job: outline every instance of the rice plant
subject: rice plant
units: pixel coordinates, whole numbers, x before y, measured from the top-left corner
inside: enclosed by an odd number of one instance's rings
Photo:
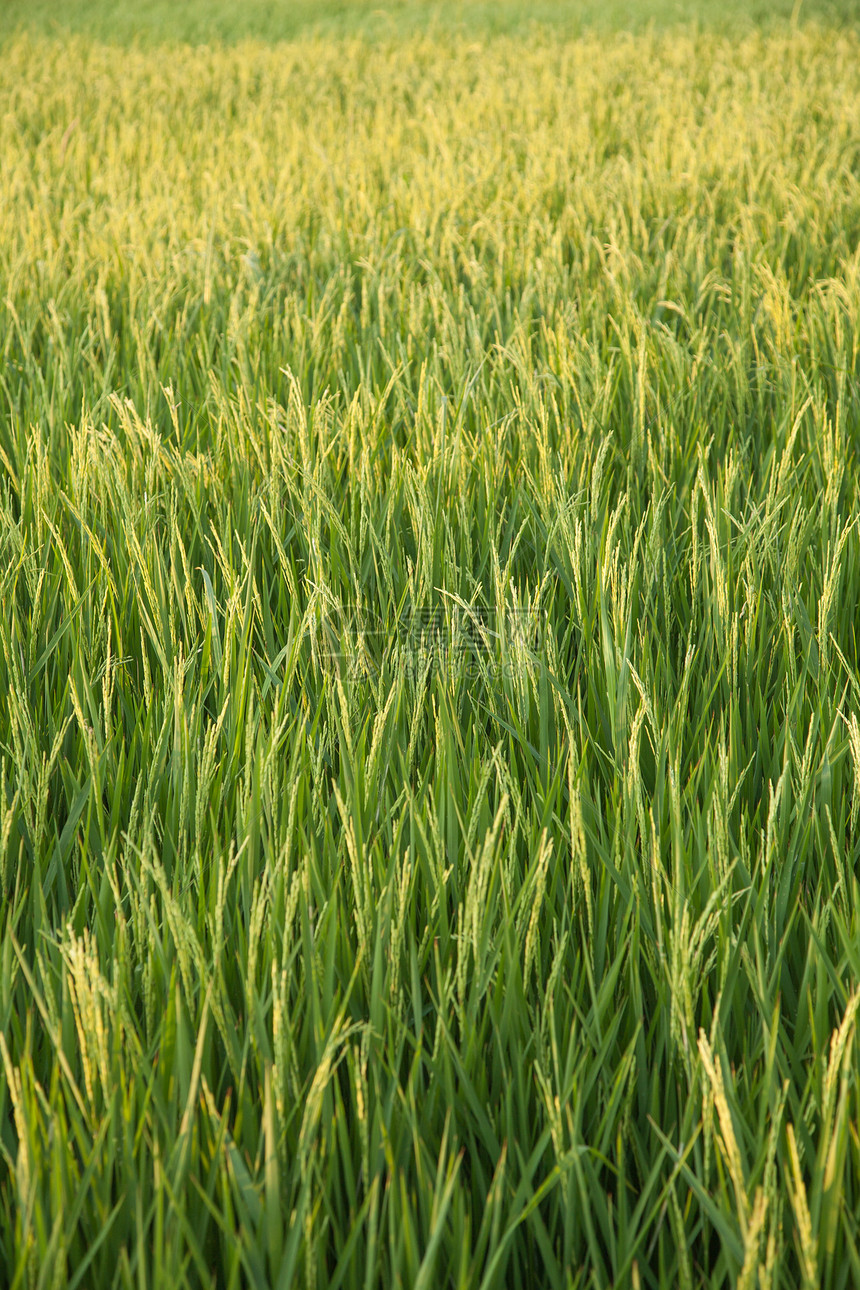
[[[474,8],[424,24],[417,6],[341,7],[273,42],[255,4],[204,40],[205,8],[142,6],[146,38],[109,41],[107,10],[70,6],[71,24],[9,6],[0,37],[0,1280],[9,1287],[461,1287],[852,1286],[860,1282],[860,873],[860,463],[860,38],[851,6],[774,7],[767,20],[671,22],[642,3],[633,35],[562,6],[556,23],[507,2],[495,16]]]

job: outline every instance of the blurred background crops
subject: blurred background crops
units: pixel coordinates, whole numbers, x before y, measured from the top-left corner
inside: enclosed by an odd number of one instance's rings
[[[860,684],[857,430],[860,423],[860,42],[851,5],[740,7],[621,6],[359,7],[24,5],[6,2],[0,16],[0,1283],[17,1286],[850,1286],[860,1281],[860,1054],[854,1046],[860,979]]]
[[[240,4],[232,0],[121,0],[4,0],[0,8],[0,33],[13,33],[24,28],[57,35],[74,31],[112,43],[235,42],[244,39],[280,41],[311,34],[337,37],[390,38],[430,31],[458,38],[540,30],[553,37],[578,35],[596,29],[605,33],[632,32],[690,24],[725,33],[783,27],[800,19],[824,21],[832,27],[856,26],[860,18],[860,0],[711,0],[533,0],[528,5],[521,0],[245,0]]]

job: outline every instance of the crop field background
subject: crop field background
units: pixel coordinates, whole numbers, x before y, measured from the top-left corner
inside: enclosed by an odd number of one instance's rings
[[[860,28],[854,4],[457,4],[67,3],[5,1],[0,11],[0,1285],[20,1287],[364,1287],[847,1286],[860,1284],[860,642]]]

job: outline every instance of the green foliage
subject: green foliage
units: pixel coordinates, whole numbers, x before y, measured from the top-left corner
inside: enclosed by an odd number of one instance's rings
[[[860,1278],[860,1053],[854,1042],[860,983],[860,723],[858,429],[860,422],[860,39],[850,31],[801,23],[731,37],[689,29],[564,41],[553,35],[302,40],[289,45],[117,50],[84,37],[7,37],[0,66],[0,1240],[0,1278],[12,1286],[279,1286],[853,1286]],[[450,658],[416,646],[415,614],[474,624]]]
[[[720,0],[716,4],[709,0],[534,0],[526,6],[522,0],[242,0],[206,0],[136,0],[4,0],[0,8],[0,36],[25,29],[51,33],[75,32],[113,43],[211,42],[248,40],[283,41],[310,34],[339,37],[354,36],[388,39],[430,31],[467,36],[525,32],[539,24],[573,36],[595,28],[603,31],[636,30],[694,22],[711,29],[737,33],[758,26],[784,26],[793,18],[816,19],[836,25],[856,25],[860,17],[860,0]]]

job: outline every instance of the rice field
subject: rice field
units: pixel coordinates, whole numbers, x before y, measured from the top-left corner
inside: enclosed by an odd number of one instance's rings
[[[860,705],[860,24],[853,4],[741,6],[613,5],[306,4],[65,6],[9,1],[0,17],[0,1285],[23,1290],[88,1287],[355,1290],[376,1287],[854,1287],[860,1279]]]

